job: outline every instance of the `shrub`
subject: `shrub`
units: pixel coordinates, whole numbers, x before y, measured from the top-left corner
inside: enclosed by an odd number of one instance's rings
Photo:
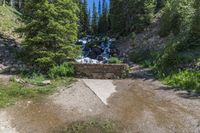
[[[26,0],[24,8],[23,20],[26,25],[17,30],[25,35],[26,35],[22,45],[24,49],[24,52],[27,63],[41,71],[46,73],[49,69],[56,65],[64,63],[66,60],[75,58],[80,54],[79,47],[73,44],[77,40],[78,24],[77,26],[78,19],[77,15],[78,9],[77,3],[72,0],[51,1],[47,0],[33,1],[35,0]]]
[[[163,14],[161,18],[160,30],[159,34],[161,37],[165,37],[169,35],[172,31],[174,34],[174,35],[178,35],[181,32],[185,32],[190,30],[190,27],[192,19],[191,19],[194,13],[194,9],[192,5],[193,5],[194,2],[191,0],[179,0],[173,1],[175,0],[170,0],[166,2],[166,5],[164,9]]]
[[[196,62],[200,56],[199,52],[200,48],[200,47],[191,48],[189,47],[190,45],[187,40],[187,35],[182,36],[184,35],[181,32],[179,35],[172,40],[169,41],[166,48],[162,51],[161,50],[160,55],[158,59],[155,63],[156,63],[155,67],[158,75],[160,76],[158,77],[170,74],[174,72],[176,72],[180,69],[185,68]]]
[[[142,49],[137,49],[139,50],[136,50],[131,53],[129,58],[135,63],[138,63],[148,67],[151,66],[153,66],[154,65],[156,60],[159,53],[158,51],[147,49],[146,50]]]
[[[66,63],[61,64],[63,65],[55,66],[49,70],[48,75],[50,78],[57,78],[61,77],[72,76],[74,73],[74,69],[72,65],[68,63],[64,62]]]
[[[187,70],[183,70],[185,71],[181,71],[177,73],[173,74],[169,76],[164,80],[166,84],[171,85],[175,87],[186,89],[186,90],[194,92],[200,92],[200,72],[193,71]]]
[[[172,25],[171,20],[171,6],[169,2],[167,2],[165,8],[164,7],[164,12],[161,18],[161,22],[159,34],[161,37],[165,37],[169,35],[170,34]]]
[[[121,64],[123,62],[120,60],[116,57],[111,57],[108,61],[109,64]]]
[[[195,16],[194,14],[191,27],[191,32],[190,30],[191,34],[190,32],[191,36],[190,37],[195,40],[198,40],[199,43],[200,41],[199,37],[200,39],[200,1],[199,0],[195,0],[194,6],[195,10],[195,14],[194,12]]]

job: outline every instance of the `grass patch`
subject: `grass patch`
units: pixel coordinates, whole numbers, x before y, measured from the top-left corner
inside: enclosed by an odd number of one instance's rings
[[[23,99],[27,99],[39,96],[44,95],[50,94],[56,91],[57,87],[65,85],[67,86],[75,80],[72,78],[66,78],[51,80],[51,84],[45,85],[41,83],[45,80],[45,77],[41,75],[39,75],[33,74],[33,76],[25,77],[25,76],[20,78],[16,77],[14,77],[7,83],[0,82],[0,108],[5,107],[6,107],[13,104],[18,100]]]
[[[93,133],[91,132],[96,133],[117,133],[117,131],[115,127],[114,129],[115,125],[112,122],[108,121],[103,121],[91,120],[93,121],[85,122],[77,122],[70,125],[64,132],[65,133]]]
[[[55,66],[49,70],[48,75],[50,78],[55,78],[64,77],[68,76],[67,77],[75,75],[74,74],[74,69],[72,64],[66,62],[58,66]]]
[[[122,64],[122,62],[119,58],[115,57],[111,57],[108,61],[109,64]]]
[[[132,51],[130,55],[129,56],[130,60],[134,62],[135,63],[139,64],[144,67],[152,67],[154,66],[157,59],[159,55],[159,52],[154,50],[146,49],[147,50],[139,49],[137,50]]]
[[[174,74],[172,74],[164,79],[164,83],[172,86],[177,88],[181,88],[186,90],[190,92],[200,93],[198,92],[200,92],[200,72],[197,72],[188,70],[184,70]]]
[[[21,17],[21,13],[20,13],[16,10],[13,8],[9,6],[0,6],[0,33],[2,33],[8,35],[12,35],[17,34],[12,32],[14,31],[21,26],[22,26]]]
[[[139,64],[145,67],[148,67],[152,68],[156,78],[161,81],[162,81],[166,84],[179,89],[182,90],[186,90],[190,92],[200,93],[200,89],[199,63],[200,57],[200,47],[196,45],[192,45],[187,42],[189,41],[185,41],[186,39],[181,36],[177,36],[179,37],[172,39],[168,40],[168,41],[165,48],[164,49],[159,51],[147,50],[138,49],[133,51],[130,56],[130,59],[134,62]]]

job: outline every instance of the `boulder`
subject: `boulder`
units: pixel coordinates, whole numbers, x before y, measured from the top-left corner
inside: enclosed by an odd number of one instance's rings
[[[43,83],[41,84],[46,85],[50,85],[51,84],[51,80],[46,80],[41,82]]]
[[[97,58],[97,54],[93,51],[89,53],[88,57],[92,59],[96,59]]]

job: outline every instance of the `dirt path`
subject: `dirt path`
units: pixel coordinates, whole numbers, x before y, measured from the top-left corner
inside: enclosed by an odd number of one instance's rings
[[[88,121],[92,119],[109,120],[116,124],[117,129],[119,133],[192,133],[200,133],[200,99],[191,97],[183,98],[183,96],[186,96],[184,92],[174,92],[173,90],[169,90],[157,81],[140,79],[135,79],[133,80],[114,80],[116,81],[109,80],[109,82],[116,86],[116,92],[111,95],[107,100],[108,105],[105,105],[99,97],[85,84],[83,80],[80,80],[70,87],[68,88],[61,88],[59,92],[51,96],[44,98],[40,98],[29,101],[24,101],[20,102],[16,105],[0,111],[0,133],[43,133],[60,132],[70,124],[79,121]],[[94,80],[91,82],[95,82],[99,83],[99,80]]]

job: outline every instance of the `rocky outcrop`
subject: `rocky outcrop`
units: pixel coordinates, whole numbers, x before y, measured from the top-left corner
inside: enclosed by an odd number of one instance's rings
[[[166,46],[166,42],[170,36],[166,38],[161,38],[159,35],[160,19],[160,15],[159,15],[157,16],[156,16],[151,24],[141,32],[136,34],[137,33],[133,33],[126,37],[120,38],[117,42],[117,46],[123,54],[124,55],[129,55],[131,52],[139,50],[153,50],[158,51],[162,49]]]
[[[18,43],[13,39],[9,39],[2,36],[0,36],[0,73],[7,72],[16,72],[17,70],[21,70],[25,68],[25,65],[20,61],[16,59],[16,53],[20,51],[20,47]]]
[[[144,29],[144,31],[138,34],[136,34],[134,40],[133,45],[133,49],[137,49],[150,50],[157,50],[155,51],[163,49],[166,45],[166,43],[164,42],[166,42],[168,38],[162,38],[159,36],[160,22],[160,16],[157,16],[153,21],[148,27]]]

